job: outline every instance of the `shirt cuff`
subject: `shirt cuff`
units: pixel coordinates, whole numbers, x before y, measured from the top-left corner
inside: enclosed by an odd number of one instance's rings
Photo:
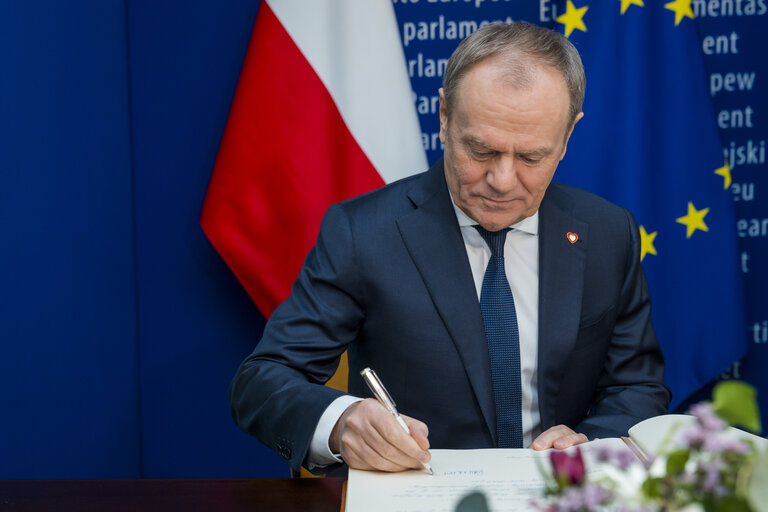
[[[330,450],[329,443],[330,436],[335,425],[346,409],[352,404],[363,400],[364,399],[349,395],[343,395],[332,402],[326,409],[319,420],[310,444],[307,463],[310,470],[325,467],[337,463],[343,463],[339,454],[335,454]]]

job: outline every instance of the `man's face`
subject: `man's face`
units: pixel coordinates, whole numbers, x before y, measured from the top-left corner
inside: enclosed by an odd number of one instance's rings
[[[490,231],[502,229],[532,215],[537,211],[558,164],[565,154],[567,142],[573,127],[567,127],[569,96],[565,81],[558,72],[547,67],[537,66],[532,70],[533,82],[525,87],[513,87],[504,74],[504,64],[492,57],[477,64],[465,76],[458,89],[449,119],[444,93],[440,90],[440,138],[445,146],[444,159],[446,180],[456,205],[471,218]]]

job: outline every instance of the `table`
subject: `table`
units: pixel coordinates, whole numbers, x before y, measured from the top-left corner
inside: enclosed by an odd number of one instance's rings
[[[242,479],[126,480],[16,480],[0,481],[0,512],[50,512],[74,511],[91,512],[152,511],[212,512],[265,511],[340,512],[344,478],[307,478],[303,479]]]

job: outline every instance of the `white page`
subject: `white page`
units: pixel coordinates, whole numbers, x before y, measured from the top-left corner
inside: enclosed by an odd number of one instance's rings
[[[482,449],[478,450],[431,450],[434,475],[418,470],[396,473],[350,470],[346,498],[346,512],[453,512],[461,498],[473,491],[479,490],[485,494],[490,510],[495,512],[525,510],[531,510],[530,498],[542,498],[545,482],[541,471],[551,474],[548,451],[538,452],[527,449]],[[604,465],[596,463],[587,451],[595,447],[608,444],[618,447],[625,447],[622,440],[614,438],[595,441],[581,445],[590,476],[599,476],[605,469]]]
[[[672,443],[675,437],[675,433],[679,432],[695,423],[695,418],[689,415],[675,414],[666,414],[647,419],[638,423],[629,429],[629,437],[648,459],[652,458],[658,453],[663,444],[668,443],[666,449],[673,447]]]

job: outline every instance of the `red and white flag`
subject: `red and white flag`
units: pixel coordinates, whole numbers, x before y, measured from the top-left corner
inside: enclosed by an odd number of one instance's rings
[[[391,0],[265,0],[261,3],[200,219],[204,231],[266,318],[288,294],[306,255],[317,237],[322,216],[330,204],[352,197],[426,168],[426,159]]]

